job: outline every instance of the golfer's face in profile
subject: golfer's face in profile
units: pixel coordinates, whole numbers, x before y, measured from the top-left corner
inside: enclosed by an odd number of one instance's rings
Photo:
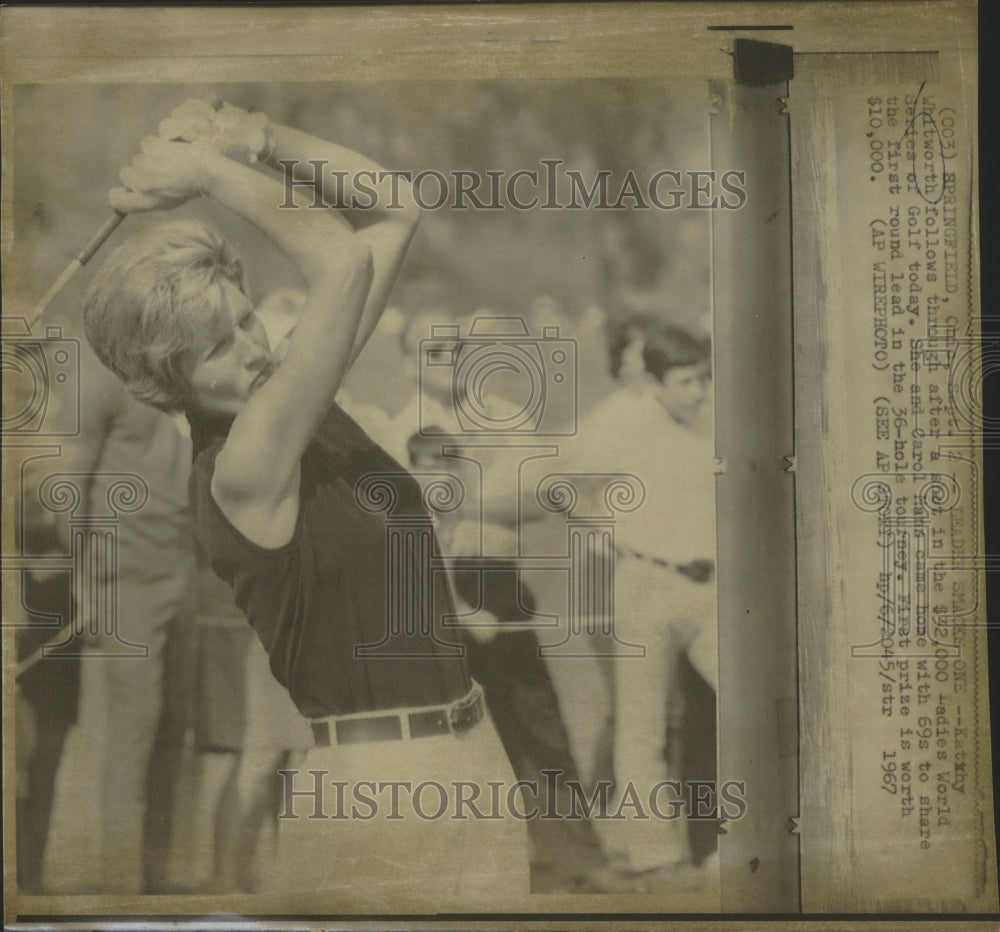
[[[200,406],[205,412],[215,414],[236,414],[255,391],[267,380],[274,368],[265,331],[248,297],[237,286],[224,279],[219,286],[221,293],[219,312],[204,330],[195,352],[195,364],[191,377],[191,386]]]

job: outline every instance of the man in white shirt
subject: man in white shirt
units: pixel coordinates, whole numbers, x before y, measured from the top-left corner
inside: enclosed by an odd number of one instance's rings
[[[675,693],[679,662],[684,654],[711,687],[717,686],[714,465],[711,444],[692,431],[707,396],[710,373],[708,346],[686,332],[649,317],[631,318],[621,330],[626,337],[612,344],[612,371],[624,385],[594,409],[581,428],[580,439],[588,448],[576,465],[587,471],[632,473],[644,484],[645,501],[635,510],[616,519],[615,632],[620,641],[645,647],[645,656],[618,656],[614,662],[615,731],[614,766],[617,799],[611,810],[624,806],[625,819],[616,823],[618,852],[629,875],[658,882],[657,875],[690,858],[684,820],[641,819],[626,802],[631,786],[647,815],[655,786],[680,777],[675,763],[666,764],[665,748],[669,711]],[[657,808],[668,814],[677,794],[666,789],[656,792]],[[635,371],[640,353],[645,373]]]

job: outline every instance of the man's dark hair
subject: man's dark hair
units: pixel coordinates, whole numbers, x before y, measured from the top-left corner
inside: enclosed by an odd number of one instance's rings
[[[671,368],[698,365],[709,362],[710,356],[710,345],[708,341],[699,339],[682,328],[666,323],[656,316],[646,313],[636,313],[628,316],[615,327],[609,339],[609,366],[612,376],[618,377],[621,370],[623,352],[637,337],[644,342],[643,354],[646,371],[662,382],[664,374]]]
[[[664,326],[660,320],[652,315],[643,313],[636,313],[628,316],[618,323],[611,331],[608,340],[609,364],[610,374],[617,379],[621,370],[623,353],[637,335],[645,340],[653,330]]]
[[[647,335],[643,355],[646,371],[653,375],[658,381],[662,381],[667,371],[673,368],[703,365],[708,365],[710,358],[710,347],[707,339],[699,339],[687,331],[672,325],[662,325],[659,329]]]

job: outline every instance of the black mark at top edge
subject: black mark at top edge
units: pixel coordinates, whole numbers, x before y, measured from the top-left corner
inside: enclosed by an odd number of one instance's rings
[[[791,25],[720,25],[716,26],[708,26],[707,31],[791,31],[795,28]]]

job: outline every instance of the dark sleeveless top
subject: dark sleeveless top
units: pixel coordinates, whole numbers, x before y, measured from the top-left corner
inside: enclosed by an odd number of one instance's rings
[[[191,422],[196,453],[191,482],[197,534],[216,573],[233,588],[236,602],[267,649],[273,674],[288,690],[302,714],[313,717],[445,703],[463,696],[471,686],[457,634],[441,629],[441,619],[454,611],[444,571],[433,571],[429,581],[430,630],[426,624],[401,624],[388,640],[387,515],[364,510],[355,498],[355,487],[362,477],[375,472],[405,473],[390,480],[398,495],[391,517],[403,514],[424,525],[424,540],[437,556],[437,546],[427,532],[420,486],[343,411],[334,404],[302,458],[299,514],[292,540],[277,549],[263,548],[246,539],[225,517],[209,491],[216,458],[227,432]],[[401,582],[413,584],[412,574],[403,572]]]

